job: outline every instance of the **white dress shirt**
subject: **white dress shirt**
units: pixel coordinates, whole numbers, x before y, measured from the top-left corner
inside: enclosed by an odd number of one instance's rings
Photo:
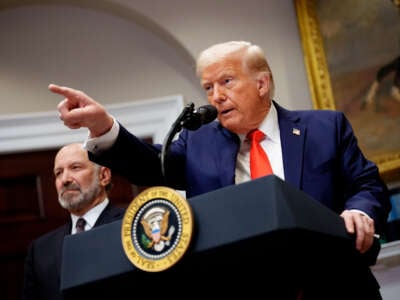
[[[284,180],[284,175],[282,154],[281,145],[279,125],[275,106],[272,103],[269,113],[260,125],[258,129],[262,131],[266,136],[260,143],[268,157],[274,174]],[[244,134],[238,136],[241,140],[241,144],[237,159],[235,177],[235,182],[236,184],[251,180],[250,173],[250,143]]]
[[[86,150],[95,154],[97,154],[111,147],[117,139],[120,128],[120,126],[114,117],[113,127],[112,125],[112,127],[108,132],[101,136],[94,138],[88,138],[84,141],[83,146]]]
[[[72,229],[71,234],[75,234],[76,232],[76,224],[77,220],[81,217],[85,219],[86,222],[85,227],[85,231],[89,230],[93,227],[100,215],[108,204],[109,203],[109,199],[107,197],[106,199],[97,205],[87,212],[86,213],[86,214],[82,216],[78,216],[73,214],[71,214],[72,222]]]

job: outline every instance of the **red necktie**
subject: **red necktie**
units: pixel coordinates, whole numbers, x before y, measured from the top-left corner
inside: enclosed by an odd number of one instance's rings
[[[249,132],[247,136],[250,141],[251,145],[250,152],[250,170],[251,178],[253,179],[268,175],[273,173],[268,157],[264,150],[262,148],[260,142],[265,136],[265,134],[257,129],[256,129]]]

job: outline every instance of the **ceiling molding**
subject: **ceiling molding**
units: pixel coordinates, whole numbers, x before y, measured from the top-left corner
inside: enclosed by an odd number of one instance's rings
[[[0,116],[0,154],[4,154],[22,152],[44,150],[58,148],[66,144],[74,142],[82,142],[87,137],[88,133],[87,128],[75,129],[70,129],[64,125],[58,116],[58,111]],[[182,110],[184,106],[183,96],[179,95],[173,95],[164,97],[109,105],[104,105],[108,112],[114,116],[122,125],[137,136],[145,138],[151,137],[154,143],[162,143],[170,127]]]

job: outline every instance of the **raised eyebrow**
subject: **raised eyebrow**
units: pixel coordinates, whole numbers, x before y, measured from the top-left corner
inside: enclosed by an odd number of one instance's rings
[[[209,85],[211,83],[208,81],[201,81],[201,86]]]
[[[73,163],[68,167],[71,168],[78,168],[76,167],[81,168],[82,168],[86,165],[83,163],[79,162],[75,162]]]
[[[235,77],[234,74],[230,73],[231,72],[227,72],[223,74],[222,74],[220,78],[222,80],[224,80],[228,78],[233,78]]]
[[[202,85],[203,90],[204,89],[207,89],[213,86],[212,85],[211,83],[205,83],[203,84]]]

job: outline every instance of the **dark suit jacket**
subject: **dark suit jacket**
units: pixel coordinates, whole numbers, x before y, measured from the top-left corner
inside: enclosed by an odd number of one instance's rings
[[[285,109],[273,102],[277,109],[281,140],[284,169],[286,182],[305,192],[339,214],[345,209],[360,209],[374,219],[377,232],[381,231],[391,208],[386,186],[381,180],[377,166],[365,158],[359,147],[351,126],[343,113],[337,111],[319,110],[291,111]],[[107,166],[129,179],[133,183],[146,186],[157,185],[166,185],[186,191],[186,196],[190,197],[221,188],[235,183],[235,172],[236,158],[240,145],[238,136],[226,130],[217,122],[212,122],[195,131],[183,130],[176,141],[171,144],[168,157],[165,161],[166,182],[163,177],[160,160],[161,145],[149,145],[132,135],[122,125],[116,142],[111,149],[96,156],[89,152],[90,159]]]
[[[343,113],[337,111],[319,110],[289,111],[274,103],[278,114],[285,178],[286,182],[308,194],[313,198],[339,214],[346,209],[358,209],[363,211],[374,219],[377,232],[381,233],[391,207],[386,186],[381,180],[377,166],[365,158],[359,147],[351,126]],[[236,159],[240,144],[239,137],[225,129],[217,122],[211,122],[194,131],[183,129],[176,141],[172,142],[168,155],[164,161],[165,179],[163,175],[160,159],[161,145],[149,145],[130,133],[122,126],[116,141],[110,149],[98,154],[89,153],[89,158],[97,163],[110,167],[113,171],[126,177],[134,184],[146,186],[159,185],[167,185],[176,189],[185,190],[188,198],[227,186],[235,184],[235,171]],[[367,264],[360,267],[356,276],[349,272],[349,278],[342,280],[343,285],[341,290],[337,279],[326,280],[326,275],[322,276],[321,281],[333,284],[330,290],[347,291],[350,281],[355,290],[378,295],[370,299],[380,299],[378,284]],[[379,252],[379,242],[377,246],[369,260],[373,262]],[[354,284],[357,279],[360,285]]]
[[[29,247],[25,262],[24,279],[24,285],[22,293],[22,300],[29,300],[38,299],[43,300],[54,300],[63,299],[63,295],[60,291],[60,281],[61,265],[63,241],[65,236],[70,234],[72,225],[72,221],[50,232],[45,234],[33,241]],[[125,208],[114,207],[109,203],[95,223],[95,227],[123,218]]]

